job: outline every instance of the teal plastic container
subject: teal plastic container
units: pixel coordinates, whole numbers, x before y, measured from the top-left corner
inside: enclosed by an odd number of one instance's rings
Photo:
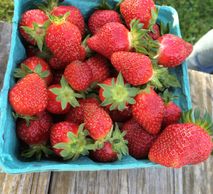
[[[85,171],[106,170],[129,169],[136,168],[159,167],[159,165],[153,163],[148,160],[137,160],[129,156],[124,158],[120,161],[104,164],[100,163],[96,163],[86,157],[82,157],[76,161],[56,161],[44,160],[39,162],[35,161],[31,162],[24,162],[19,158],[18,153],[19,141],[16,136],[14,118],[13,120],[11,107],[8,102],[8,91],[14,85],[13,71],[17,64],[23,60],[26,56],[25,50],[21,41],[18,29],[18,24],[22,13],[26,10],[32,8],[34,3],[40,1],[28,0],[15,0],[15,9],[13,23],[13,28],[10,54],[6,72],[5,74],[3,88],[0,97],[0,166],[4,172],[13,174],[18,173],[43,172],[46,171]],[[189,83],[186,64],[184,63],[179,67],[171,71],[179,78],[182,88],[173,92],[180,97],[176,101],[183,110],[188,110],[191,106]],[[178,16],[177,12],[172,7],[162,6],[160,9],[158,20],[164,23],[172,22],[172,26],[171,33],[181,36],[180,31]],[[99,0],[87,1],[89,0],[68,0],[63,2],[66,4],[70,4],[80,8],[85,17],[87,19],[89,15],[99,3]],[[118,3],[115,1],[108,1],[113,4]]]

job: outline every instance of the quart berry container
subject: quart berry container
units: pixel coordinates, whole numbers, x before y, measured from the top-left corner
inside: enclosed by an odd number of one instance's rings
[[[20,63],[26,56],[25,50],[20,38],[18,26],[19,21],[23,12],[33,7],[33,5],[40,1],[30,0],[15,0],[15,9],[14,13],[12,34],[10,54],[4,79],[3,88],[1,91],[0,100],[0,166],[4,172],[13,174],[18,173],[23,173],[51,171],[84,171],[107,170],[127,169],[136,168],[140,168],[155,167],[159,165],[153,163],[148,160],[137,160],[129,156],[124,158],[120,161],[103,164],[94,162],[87,157],[82,157],[76,161],[52,161],[48,160],[25,162],[21,160],[18,153],[19,141],[16,136],[14,120],[12,116],[12,110],[8,100],[8,91],[14,84],[13,72],[16,65]],[[174,92],[179,98],[175,100],[183,110],[187,110],[191,108],[191,103],[189,83],[186,63],[184,63],[180,66],[172,70],[179,80],[181,84],[181,89],[174,90]],[[158,8],[160,8],[158,21],[165,23],[169,22],[172,24],[171,33],[181,36],[179,24],[178,13],[171,7],[163,6]],[[62,3],[79,7],[87,20],[87,18],[98,4],[99,0],[88,1],[88,0],[67,0]],[[111,0],[110,3],[114,4],[118,2]]]

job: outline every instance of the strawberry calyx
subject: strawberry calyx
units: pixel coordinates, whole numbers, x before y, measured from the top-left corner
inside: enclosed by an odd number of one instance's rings
[[[117,123],[115,123],[115,128],[113,131],[113,127],[104,139],[98,140],[95,143],[95,150],[103,148],[105,143],[108,142],[112,145],[112,147],[113,151],[117,153],[118,159],[121,160],[122,158],[122,156],[128,155],[128,145],[127,147],[128,141],[124,139],[124,137],[126,134],[126,132],[125,131],[121,132],[119,128]]]
[[[89,134],[87,130],[84,130],[84,124],[81,124],[78,129],[78,133],[76,134],[71,133],[73,132],[69,132],[68,131],[67,136],[69,140],[70,141],[66,142],[59,143],[53,146],[56,149],[61,149],[60,155],[62,156],[64,160],[73,159],[71,160],[76,160],[81,156],[83,156],[88,155],[90,150],[94,150],[95,148],[95,146],[90,138],[86,138],[88,135]]]
[[[101,10],[113,10],[113,7],[109,5],[107,1],[109,0],[102,0],[99,5],[96,9]]]
[[[120,131],[118,126],[116,122],[115,126],[115,130],[113,132],[112,136],[109,141],[112,145],[113,151],[115,151],[117,153],[119,161],[120,160],[123,158],[121,157],[129,154],[128,149],[128,145],[127,147],[128,141],[124,139],[124,137],[126,134],[125,130],[124,132],[122,132]]]
[[[86,52],[86,58],[88,58],[92,56],[93,52],[88,46],[87,43],[87,41],[91,36],[89,33],[84,39],[81,45],[85,50]]]
[[[45,78],[49,76],[50,72],[48,70],[46,71],[42,71],[42,66],[40,64],[36,65],[36,66],[32,71],[29,67],[22,63],[20,66],[20,68],[16,68],[14,72],[14,77],[17,78],[22,78],[29,74],[35,73],[39,75],[41,78]]]
[[[178,98],[176,97],[178,96],[174,96],[171,92],[170,93],[168,89],[166,89],[161,96],[161,97],[163,100],[165,105],[169,104],[170,102]]]
[[[69,104],[73,107],[75,107],[80,106],[80,105],[76,98],[83,98],[83,95],[75,92],[69,85],[65,79],[63,75],[62,78],[60,82],[61,88],[51,88],[50,91],[54,93],[57,97],[56,100],[60,102],[63,110],[67,107],[67,104]]]
[[[148,30],[154,33],[155,33],[154,29],[153,28],[156,23],[158,16],[159,12],[159,8],[155,7],[156,8],[152,8],[151,11],[151,16],[152,16],[150,20]]]
[[[201,114],[201,113],[199,109],[197,108],[193,110],[192,109],[186,112],[183,112],[182,115],[182,119],[181,117],[182,123],[191,123],[195,124],[199,126],[206,131],[209,135],[213,135],[213,124],[211,116],[206,111],[205,113],[202,117]]]
[[[163,91],[168,88],[172,87],[177,88],[181,87],[181,86],[176,76],[170,73],[168,69],[169,68],[162,67],[158,65],[156,61],[153,60],[152,65],[153,63],[153,77],[151,79],[150,84],[155,88],[161,91]]]
[[[37,144],[39,145],[29,145],[31,146],[27,149],[21,152],[21,156],[24,158],[28,158],[27,159],[34,157],[36,158],[36,160],[40,161],[43,155],[48,158],[50,156],[48,155],[53,155],[53,151],[47,146],[42,144]]]
[[[60,25],[66,22],[67,18],[71,15],[71,12],[69,11],[64,14],[65,15],[59,16],[51,15],[49,14],[48,16],[50,21],[55,24],[58,25]]]
[[[54,8],[58,6],[59,2],[59,0],[46,0],[46,2],[44,2],[41,4],[37,4],[37,7],[43,11],[47,14],[51,13],[51,12],[53,9]]]
[[[32,27],[22,26],[20,27],[23,29],[25,33],[29,35],[29,36],[33,41],[34,39],[40,51],[42,51],[45,37],[46,35],[47,28],[49,27],[50,23],[50,21],[46,21],[43,25],[40,25],[34,22]]]
[[[35,116],[21,115],[17,113],[13,112],[12,111],[12,115],[16,121],[18,118],[23,119],[26,121],[26,126],[29,127],[30,126],[30,122],[31,120],[35,120],[38,118]]]
[[[153,40],[149,35],[150,30],[148,29],[143,29],[144,24],[142,23],[140,23],[140,21],[136,19],[133,19],[130,24],[130,28],[129,39],[131,44],[130,46],[131,48],[135,48],[136,52],[141,53],[147,55],[152,58],[154,58],[154,57],[158,51],[160,46],[158,42]]]
[[[120,72],[116,80],[113,77],[110,85],[104,84],[98,84],[103,90],[103,95],[105,99],[104,100],[101,105],[104,106],[110,106],[110,111],[112,110],[116,110],[123,111],[126,107],[127,104],[135,104],[135,102],[134,98],[138,93],[139,89],[137,88],[131,87],[130,84],[125,84],[124,81],[123,77],[121,73]]]

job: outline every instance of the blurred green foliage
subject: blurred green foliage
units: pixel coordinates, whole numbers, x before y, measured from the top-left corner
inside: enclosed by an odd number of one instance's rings
[[[179,15],[182,34],[184,38],[185,39],[190,42],[194,43],[195,42],[203,35],[211,29],[213,28],[213,0],[156,0],[156,3],[162,5],[169,5],[173,7],[177,10]]]
[[[0,0],[0,21],[3,21],[1,20],[10,22],[12,21],[13,11],[13,0]]]
[[[163,5],[168,5],[172,6],[177,10],[179,14],[182,33],[183,37],[188,41],[193,43],[195,42],[203,35],[208,31],[213,28],[213,0],[158,0],[154,1],[158,4]],[[12,20],[13,10],[13,1],[11,0],[0,0],[0,20],[6,21],[10,21]]]

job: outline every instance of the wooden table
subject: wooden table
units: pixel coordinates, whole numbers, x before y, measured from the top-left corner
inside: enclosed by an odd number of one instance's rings
[[[157,168],[111,171],[89,172],[56,172],[38,173],[19,175],[0,174],[0,194],[77,194],[213,194],[213,156],[208,161],[196,166],[189,166],[178,170],[162,168]],[[1,68],[0,77],[0,85],[3,78],[5,66],[7,61],[11,28],[10,24],[0,23],[0,70]],[[196,82],[196,84],[192,84],[191,89],[193,94],[193,104],[200,104],[200,99],[204,96],[199,89],[199,82],[202,75],[190,71],[190,79],[191,83]],[[209,84],[212,82],[211,77],[209,79]]]

